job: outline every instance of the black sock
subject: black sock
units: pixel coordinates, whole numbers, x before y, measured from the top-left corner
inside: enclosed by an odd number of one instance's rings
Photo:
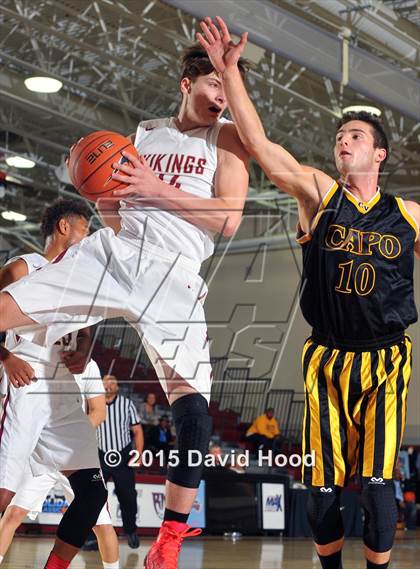
[[[182,523],[187,523],[188,518],[190,514],[185,514],[177,512],[174,511],[167,508],[165,508],[164,517],[164,521],[174,521]]]
[[[387,569],[389,565],[389,561],[383,564],[377,564],[372,562],[368,560],[366,560],[366,569]]]
[[[342,565],[341,560],[342,554],[341,550],[339,551],[327,556],[321,556],[319,553],[318,555],[321,565],[323,569],[342,569]]]

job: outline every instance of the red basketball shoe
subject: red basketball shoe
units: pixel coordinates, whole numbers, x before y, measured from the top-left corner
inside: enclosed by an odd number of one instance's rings
[[[190,527],[186,524],[172,521],[164,521],[161,527],[157,539],[153,544],[144,561],[144,569],[178,569],[178,559],[182,543],[185,538],[197,536],[201,534],[203,530]]]

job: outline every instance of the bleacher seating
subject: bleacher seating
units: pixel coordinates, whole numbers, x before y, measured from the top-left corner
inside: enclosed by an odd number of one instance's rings
[[[241,447],[246,448],[245,433],[251,422],[268,407],[273,407],[283,435],[288,440],[288,450],[296,451],[300,444],[304,404],[302,393],[298,393],[291,389],[277,389],[269,391],[270,378],[251,378],[249,368],[230,367],[228,358],[216,358],[212,360],[213,374],[212,397],[209,408],[214,424],[214,437],[232,447]],[[166,398],[162,390],[157,387],[158,383],[157,378],[137,335],[124,321],[118,319],[96,327],[93,354],[103,374],[114,373],[119,379],[122,391],[128,393],[139,403],[148,392],[152,391],[156,394],[158,404],[167,407]]]

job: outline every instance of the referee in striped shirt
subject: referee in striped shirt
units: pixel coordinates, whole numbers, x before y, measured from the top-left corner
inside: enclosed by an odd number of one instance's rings
[[[119,389],[117,378],[111,375],[106,375],[103,379],[106,395],[106,408],[107,412],[106,420],[97,428],[99,452],[102,470],[105,481],[112,479],[115,485],[115,492],[120,504],[121,514],[124,531],[128,539],[128,545],[132,548],[139,548],[139,541],[136,524],[137,506],[137,495],[135,487],[135,470],[127,464],[131,457],[129,453],[134,447],[141,455],[144,445],[143,432],[139,417],[133,402],[118,393]]]

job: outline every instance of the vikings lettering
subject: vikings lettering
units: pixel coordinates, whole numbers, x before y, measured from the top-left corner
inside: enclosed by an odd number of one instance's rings
[[[144,157],[152,169],[156,172],[170,174],[195,174],[200,175],[204,173],[204,168],[206,164],[206,158],[198,158],[197,156],[180,154],[145,154]]]
[[[383,235],[376,232],[365,232],[352,228],[345,227],[337,224],[333,224],[329,226],[325,241],[326,245],[329,249],[336,249],[348,251],[357,255],[371,256],[375,250],[388,259],[393,259],[399,256],[401,252],[401,244],[398,238],[393,235],[385,234]]]

